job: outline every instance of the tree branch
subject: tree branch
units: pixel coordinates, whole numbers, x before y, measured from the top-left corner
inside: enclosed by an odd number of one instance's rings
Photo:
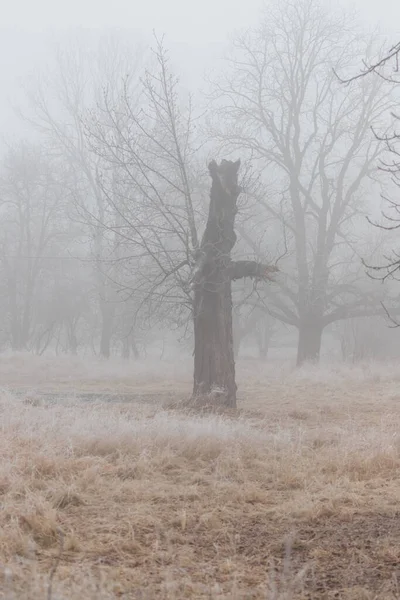
[[[254,261],[249,261],[244,260],[240,261],[232,261],[229,268],[229,273],[232,281],[248,277],[258,279],[268,280],[272,279],[272,274],[280,270],[276,267],[267,265]]]

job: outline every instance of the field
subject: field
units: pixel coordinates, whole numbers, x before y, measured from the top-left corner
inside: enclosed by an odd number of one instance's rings
[[[292,372],[288,367],[244,362],[238,366],[240,409],[236,414],[200,416],[169,408],[171,401],[185,399],[190,392],[190,366],[164,363],[155,366],[106,364],[66,359],[28,359],[22,356],[0,358],[1,393],[0,405],[0,598],[20,600],[113,599],[330,599],[367,600],[400,598],[400,370],[397,365],[318,368]]]

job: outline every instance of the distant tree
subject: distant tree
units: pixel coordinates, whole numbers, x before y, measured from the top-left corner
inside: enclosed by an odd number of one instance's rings
[[[45,325],[41,324],[41,314],[44,307],[48,302],[57,268],[56,264],[67,252],[71,239],[71,231],[67,224],[64,194],[64,176],[58,164],[50,161],[40,147],[22,143],[9,149],[0,167],[0,212],[1,216],[0,235],[0,265],[3,283],[3,295],[6,299],[4,310],[6,321],[3,326],[8,331],[11,347],[15,350],[29,349],[35,339],[40,349],[49,344],[53,336],[57,316]]]
[[[346,79],[342,78],[342,73],[337,73],[338,78],[345,85],[345,89],[350,88],[360,80],[374,77],[379,81],[384,81],[391,84],[395,90],[399,89],[400,79],[399,61],[400,57],[400,41],[375,60],[363,60],[363,68],[354,75]],[[379,170],[388,175],[389,186],[395,189],[395,196],[400,186],[400,135],[396,126],[400,121],[400,117],[397,106],[393,106],[391,113],[394,122],[392,129],[389,133],[380,130],[377,124],[374,128],[375,138],[383,144],[384,152],[379,161]],[[393,249],[376,260],[364,261],[371,277],[382,281],[399,279],[400,265],[400,255],[397,249]],[[400,228],[400,202],[393,198],[393,192],[382,194],[386,207],[382,211],[383,220],[379,221],[370,219],[370,223],[377,228],[388,232],[387,245],[396,245],[396,237],[389,237],[390,233]],[[397,314],[399,310],[397,305],[393,310],[384,309],[392,325],[399,326]]]
[[[364,274],[361,263],[363,240],[366,231],[362,220],[368,209],[366,199],[374,182],[377,161],[384,149],[371,133],[371,126],[383,126],[384,118],[394,105],[385,82],[378,79],[362,79],[344,90],[334,72],[354,63],[355,52],[360,49],[360,35],[352,30],[346,18],[325,10],[315,0],[304,0],[299,3],[288,0],[272,8],[258,27],[236,37],[229,70],[221,75],[214,85],[215,117],[212,133],[225,152],[244,152],[262,173],[258,189],[253,194],[258,203],[255,234],[246,238],[252,251],[261,252],[256,233],[262,234],[263,216],[274,217],[279,224],[288,250],[281,266],[287,277],[280,279],[279,288],[268,290],[268,314],[298,329],[297,364],[319,359],[323,329],[333,322],[359,315],[373,314],[380,310],[379,295],[362,283]]]
[[[69,201],[69,219],[82,228],[82,242],[86,243],[96,289],[97,305],[100,316],[99,354],[105,358],[109,358],[116,326],[115,317],[117,298],[115,279],[115,267],[118,263],[121,239],[116,240],[112,230],[108,226],[114,226],[118,218],[103,191],[102,179],[109,177],[113,180],[113,174],[101,172],[98,158],[89,148],[85,134],[85,115],[94,102],[102,98],[104,87],[117,93],[117,83],[123,78],[134,86],[143,52],[137,47],[133,48],[120,41],[117,36],[104,36],[96,40],[78,36],[57,49],[54,65],[49,65],[47,72],[39,74],[36,82],[27,89],[28,108],[24,112],[24,118],[32,124],[40,134],[50,152],[62,158],[71,176],[65,191]]]
[[[349,77],[346,79],[342,78],[339,73],[337,73],[338,79],[347,85],[370,74],[375,74],[389,82],[396,84],[400,83],[400,67],[399,63],[400,57],[400,42],[396,42],[388,51],[381,52],[381,56],[375,60],[372,60],[364,58],[363,63],[363,68],[354,75]]]
[[[171,323],[184,324],[192,310],[190,279],[199,247],[199,228],[204,220],[202,194],[199,184],[201,177],[197,156],[198,142],[195,138],[195,118],[190,98],[182,98],[178,78],[172,73],[168,54],[161,39],[156,41],[153,66],[145,71],[138,94],[134,96],[127,80],[119,81],[118,94],[107,86],[101,98],[96,104],[86,122],[86,136],[92,152],[96,158],[103,176],[98,180],[103,194],[116,216],[115,224],[103,223],[108,232],[112,232],[123,243],[125,255],[121,255],[118,282],[122,291],[121,297],[129,299],[136,296],[143,319],[146,312],[153,319],[167,320]],[[112,172],[113,178],[106,176]]]
[[[384,321],[382,317],[370,317],[366,318],[356,318],[336,323],[333,332],[334,336],[339,340],[343,361],[354,363],[369,360],[385,360],[397,357],[399,350],[399,345],[398,336],[389,328],[384,326]]]
[[[49,327],[49,323],[55,323],[55,349],[56,353],[78,354],[79,350],[88,345],[87,331],[93,309],[92,292],[92,270],[89,264],[82,261],[79,256],[78,244],[73,244],[70,251],[72,255],[69,260],[60,261],[55,273],[52,289],[47,292],[47,299],[44,303],[42,316],[43,328]],[[57,259],[53,262],[57,265]]]
[[[258,354],[260,359],[266,359],[270,348],[270,344],[276,330],[277,320],[267,314],[265,310],[254,304],[254,293],[251,297],[247,296],[242,303],[235,304],[234,300],[233,327],[234,353],[237,358],[243,341],[249,338],[255,342],[258,349]]]

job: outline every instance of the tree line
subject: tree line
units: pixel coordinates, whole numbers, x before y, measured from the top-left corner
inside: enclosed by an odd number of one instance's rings
[[[226,297],[206,297],[224,269],[224,285],[232,286],[235,330],[253,318],[257,329],[281,322],[298,332],[297,364],[318,360],[325,328],[352,319],[399,314],[396,281],[380,286],[369,276],[384,264],[395,237],[370,222],[380,223],[381,197],[391,198],[398,174],[398,152],[393,128],[398,104],[396,81],[383,76],[351,77],[364,55],[378,69],[379,44],[347,15],[313,0],[285,1],[267,8],[256,28],[235,34],[226,58],[195,94],[187,94],[171,59],[164,39],[155,38],[152,51],[109,35],[100,37],[93,48],[78,40],[60,47],[33,83],[26,84],[21,116],[27,126],[27,138],[9,141],[0,164],[0,282],[0,347],[42,353],[48,348],[74,353],[85,347],[106,358],[117,350],[125,357],[138,354],[147,330],[160,325],[203,336],[200,371],[217,362],[214,335],[224,336],[216,315],[225,301],[229,313],[232,302],[228,288]],[[213,194],[228,195],[231,184],[237,191],[229,207],[213,203]],[[232,364],[234,344],[228,337],[223,344],[231,349],[224,360]],[[209,301],[207,324],[198,306]],[[353,79],[345,86],[340,79]]]

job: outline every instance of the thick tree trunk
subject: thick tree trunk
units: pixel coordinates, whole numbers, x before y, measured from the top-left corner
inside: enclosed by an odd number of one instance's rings
[[[230,253],[236,241],[234,223],[237,210],[236,204],[240,191],[237,181],[240,162],[222,161],[219,166],[213,161],[209,166],[212,183],[208,220],[202,241],[193,281],[194,287],[194,306],[193,310],[195,346],[194,351],[194,376],[193,399],[196,403],[236,408],[236,391],[232,325],[231,262]]]
[[[297,355],[297,366],[301,366],[305,362],[315,363],[319,362],[322,338],[323,331],[324,327],[321,321],[317,318],[310,318],[312,317],[300,320]]]
[[[197,293],[194,304],[195,344],[194,380],[193,396],[196,400],[206,404],[216,404],[236,408],[236,394],[235,371],[231,317],[232,301],[229,283],[218,281],[215,276],[213,283],[209,282],[208,289],[203,293]]]
[[[192,401],[195,405],[206,405],[214,407],[236,407],[235,361],[234,356],[232,325],[232,304],[231,281],[242,277],[266,278],[277,269],[251,261],[231,261],[231,251],[236,241],[234,226],[237,209],[237,199],[240,193],[238,182],[238,173],[240,162],[223,161],[219,165],[214,161],[210,162],[209,169],[212,182],[208,220],[198,254],[193,277],[194,300],[193,309],[195,346],[194,351],[194,381]]]

